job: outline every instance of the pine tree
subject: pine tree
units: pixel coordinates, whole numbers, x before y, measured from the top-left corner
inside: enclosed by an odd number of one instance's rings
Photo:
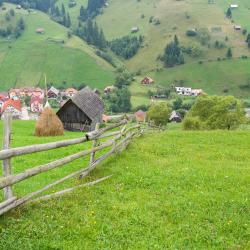
[[[174,43],[178,46],[179,45],[179,41],[177,35],[175,35],[174,38]]]
[[[228,18],[232,18],[232,13],[231,8],[228,8],[227,13],[226,11],[226,15]]]
[[[229,48],[226,55],[227,57],[228,58],[232,58],[232,50],[233,49]]]
[[[247,43],[250,42],[250,32],[247,36],[246,41]]]
[[[20,30],[24,30],[25,28],[24,18],[23,20],[22,16],[17,22],[17,26]]]
[[[69,13],[67,13],[66,27],[68,27],[68,29],[71,25],[71,19]]]
[[[66,13],[64,4],[62,2],[61,11],[62,16],[65,16]]]

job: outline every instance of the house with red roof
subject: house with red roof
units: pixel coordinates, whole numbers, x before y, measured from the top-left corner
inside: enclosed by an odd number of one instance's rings
[[[145,112],[141,110],[140,110],[135,113],[135,117],[137,122],[145,122],[146,118],[146,112]]]
[[[1,112],[1,116],[4,117],[4,114],[7,113],[11,113],[14,120],[15,119],[20,119],[21,117],[21,113],[22,105],[20,100],[16,100],[10,99],[6,101],[3,105]]]
[[[4,104],[9,98],[8,93],[3,92],[1,93],[0,94],[0,113]]]
[[[141,81],[141,84],[148,85],[150,85],[154,83],[154,80],[151,78],[147,76]]]
[[[43,110],[43,98],[42,98],[38,96],[32,96],[31,99],[30,104],[30,108],[31,112],[36,113],[41,113]]]

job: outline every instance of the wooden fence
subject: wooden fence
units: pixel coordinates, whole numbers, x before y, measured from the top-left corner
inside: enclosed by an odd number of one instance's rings
[[[59,191],[59,192],[36,198],[39,194],[73,177],[79,176],[79,178],[83,178],[96,168],[97,165],[99,164],[112,154],[123,151],[127,146],[133,137],[143,134],[143,130],[139,124],[134,125],[126,120],[122,120],[116,123],[100,129],[98,124],[95,130],[86,134],[79,138],[42,144],[33,145],[15,148],[10,148],[11,136],[11,127],[12,119],[10,115],[6,115],[4,121],[4,126],[3,149],[0,153],[0,160],[2,160],[2,178],[0,178],[0,189],[3,189],[4,193],[4,201],[0,203],[0,215],[1,215],[16,207],[29,201],[34,198],[42,200],[68,192],[77,187],[92,185],[108,178],[106,177],[93,182]],[[37,175],[65,165],[77,159],[87,156],[90,155],[90,160],[89,165],[85,168],[72,173],[52,183],[51,183],[36,191],[28,194],[23,197],[19,198],[14,195],[12,188],[13,185],[20,182]],[[88,141],[93,141],[92,148],[91,148],[49,163],[28,169],[21,173],[12,174],[12,170],[11,159],[14,157],[51,150],[87,142]],[[95,153],[109,147],[111,149],[95,160]],[[103,142],[102,139],[106,139]]]

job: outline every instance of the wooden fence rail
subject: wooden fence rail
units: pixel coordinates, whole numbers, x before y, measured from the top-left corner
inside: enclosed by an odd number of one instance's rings
[[[122,120],[114,124],[112,124],[99,130],[99,123],[95,130],[86,134],[80,138],[54,142],[43,144],[39,144],[15,148],[10,148],[11,125],[12,119],[10,115],[6,115],[4,121],[4,130],[3,149],[0,153],[0,160],[2,160],[3,175],[0,179],[0,190],[4,189],[4,201],[0,203],[0,215],[1,215],[18,206],[30,200],[45,191],[73,177],[79,176],[79,178],[83,178],[96,168],[97,166],[111,155],[119,151],[123,151],[134,136],[142,134],[141,125],[132,125],[126,120]],[[89,166],[72,173],[56,181],[55,181],[36,191],[28,194],[20,198],[15,197],[12,190],[13,185],[37,175],[51,170],[57,168],[62,167],[69,163],[88,155],[90,155],[90,159]],[[88,141],[93,141],[92,148],[84,150],[69,156],[38,166],[28,169],[21,173],[16,174],[12,174],[11,158],[15,157],[30,154],[42,152],[87,142]],[[46,199],[50,197],[55,197],[61,194],[66,193],[76,188],[75,187],[57,192],[55,195],[48,195],[36,198],[40,200]],[[110,147],[112,148],[99,157],[100,158],[95,159],[95,153]],[[105,177],[88,184],[79,185],[78,187],[96,184],[110,177]],[[101,143],[101,139],[106,139],[112,137],[112,138]],[[116,131],[109,131],[116,129]]]

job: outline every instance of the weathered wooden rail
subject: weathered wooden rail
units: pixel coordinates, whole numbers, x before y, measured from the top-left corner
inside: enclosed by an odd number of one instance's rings
[[[76,177],[82,178],[88,175],[92,171],[102,162],[111,155],[117,152],[123,151],[127,146],[133,137],[143,134],[143,130],[139,124],[134,125],[126,120],[122,120],[116,123],[100,129],[98,124],[95,130],[86,134],[79,138],[42,144],[33,145],[15,148],[10,148],[11,136],[11,124],[12,122],[11,115],[6,115],[4,121],[4,126],[3,149],[0,153],[0,160],[2,160],[2,172],[3,176],[0,179],[0,190],[3,189],[4,199],[0,204],[0,215],[1,215],[16,207],[29,201],[33,198],[36,200],[42,200],[57,196],[71,191],[76,188],[96,184],[110,177],[105,177],[98,180],[71,188],[66,189],[55,193],[43,196],[37,197],[41,193],[71,178]],[[23,197],[16,197],[13,192],[12,186],[18,183],[37,175],[65,165],[90,154],[90,161],[88,166],[51,183],[36,191],[28,194]],[[88,141],[93,141],[92,147],[83,151],[74,154],[45,164],[28,169],[21,173],[12,174],[11,158],[29,154],[42,152],[83,143]],[[107,148],[112,148],[96,159],[95,158],[95,153]],[[104,141],[100,141],[103,139],[107,139]]]

